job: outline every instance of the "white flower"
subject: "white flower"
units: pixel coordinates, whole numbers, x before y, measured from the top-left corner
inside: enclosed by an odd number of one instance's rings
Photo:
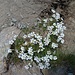
[[[34,40],[36,39],[32,38],[30,40],[31,43],[34,43]]]
[[[59,23],[63,25],[65,23],[62,21]]]
[[[58,13],[56,13],[51,16],[57,20],[60,19],[60,14]]]
[[[28,50],[28,54],[33,55],[33,51],[32,47],[29,47]]]
[[[53,56],[53,60],[57,60],[57,56]]]
[[[43,43],[41,42],[39,42],[39,47],[42,48],[43,48]]]
[[[57,12],[53,9],[50,10],[54,13]]]
[[[26,60],[32,60],[32,56],[27,55],[26,58]]]
[[[54,18],[57,16],[54,14],[51,16]]]
[[[53,59],[53,55],[50,55],[50,57],[48,57],[52,60]]]
[[[60,19],[60,14],[58,13],[56,13],[56,18],[55,16],[56,21],[58,19]]]
[[[41,61],[39,57],[38,59],[37,55],[35,58],[34,56],[34,60],[38,63]]]
[[[57,41],[58,42],[62,40],[62,39],[59,35]]]
[[[52,41],[48,38],[44,38],[44,44],[47,45]]]
[[[12,53],[12,50],[10,49],[8,49],[8,53]]]
[[[27,41],[22,45],[26,45],[24,46],[28,45],[28,42]]]
[[[40,63],[37,65],[41,68],[39,69],[44,69],[44,65],[41,63]]]
[[[16,39],[18,35],[14,35],[13,40],[17,40]]]
[[[39,49],[42,51],[46,48],[41,48],[43,49]]]
[[[50,55],[51,53],[51,51],[47,51],[47,54]]]
[[[32,32],[30,34],[32,38],[35,34],[35,32]]]
[[[52,31],[52,29],[55,27],[53,26],[47,26],[47,30]]]
[[[53,23],[54,26],[56,26],[56,23]]]
[[[51,35],[48,31],[47,36],[47,37],[45,38],[50,39],[50,35]]]
[[[49,67],[50,65],[50,63],[46,62],[45,63],[46,67]]]
[[[52,43],[52,47],[54,50],[57,46],[58,48],[58,44],[54,43]]]
[[[63,26],[63,29],[66,30],[66,28],[67,27]]]
[[[28,53],[21,53],[23,52],[19,53],[18,58],[21,58],[23,60],[32,60],[32,56],[28,55],[26,54]]]
[[[31,34],[29,32],[28,37],[29,38],[31,38]]]
[[[50,62],[50,59],[48,55],[46,55],[46,56],[42,58],[42,61],[46,62]]]
[[[63,18],[61,17],[62,22],[63,20]]]
[[[10,40],[9,43],[11,45],[15,42],[12,40]]]
[[[31,43],[35,44],[39,43],[38,42],[36,39],[32,38],[30,40]]]
[[[39,42],[40,41],[42,40],[42,36],[38,35],[35,36]]]
[[[62,34],[61,32],[60,37],[64,37],[65,36],[63,32]]]
[[[43,24],[43,27],[46,27],[46,24]]]
[[[19,53],[18,58],[21,58],[21,54],[20,55]]]
[[[61,39],[61,43],[63,44],[64,43],[64,39]]]
[[[27,35],[23,35],[23,38],[26,39],[27,37]]]
[[[25,55],[23,54],[22,53],[20,58],[23,60],[25,59]]]
[[[46,19],[42,20],[46,23],[47,23],[48,19]]]
[[[53,21],[53,18],[48,19],[51,21]]]
[[[22,46],[21,45],[21,50],[24,51],[26,49]]]
[[[52,34],[58,36],[59,30],[57,28],[56,30],[52,32]]]
[[[39,53],[41,51],[40,48],[37,52]]]
[[[62,27],[62,24],[61,23],[57,23],[57,26],[55,26],[59,29],[63,28]]]

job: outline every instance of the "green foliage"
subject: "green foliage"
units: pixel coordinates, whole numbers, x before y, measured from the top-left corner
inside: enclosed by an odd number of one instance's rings
[[[15,50],[16,48],[19,52],[20,50],[20,49],[23,43],[24,43],[24,40],[21,36],[19,39],[18,37],[14,43],[15,45]]]

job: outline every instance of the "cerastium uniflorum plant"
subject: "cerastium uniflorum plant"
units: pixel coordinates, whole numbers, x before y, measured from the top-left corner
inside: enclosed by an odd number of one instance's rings
[[[25,66],[26,69],[30,69],[28,68],[32,67],[32,62],[34,62],[38,65],[40,69],[47,69],[45,68],[49,69],[51,65],[50,62],[53,61],[53,62],[57,60],[58,58],[56,55],[56,51],[59,46],[64,43],[64,31],[66,28],[66,27],[62,25],[64,25],[63,20],[63,18],[59,16],[61,15],[53,9],[51,9],[52,14],[49,18],[39,19],[38,19],[37,23],[36,27],[37,26],[35,30],[28,33],[26,30],[27,34],[26,32],[23,36],[19,37],[18,38],[16,34],[14,37],[14,40],[10,40],[9,43],[11,45],[15,44],[13,45],[16,46],[12,49],[8,49],[8,53],[13,53],[14,50],[17,54],[17,57],[22,60],[23,60],[30,62],[26,65]]]

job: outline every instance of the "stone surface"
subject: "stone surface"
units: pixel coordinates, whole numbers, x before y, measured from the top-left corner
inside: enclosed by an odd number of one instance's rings
[[[42,73],[41,73],[39,68],[35,65],[36,66],[32,66],[34,67],[28,70],[27,71],[24,67],[24,64],[23,66],[17,65],[18,66],[12,65],[14,66],[11,66],[9,71],[6,73],[2,73],[2,75],[42,75]]]
[[[74,1],[70,3],[68,10],[68,12],[70,16],[65,19],[65,21],[67,29],[65,32],[65,42],[62,48],[62,51],[66,53],[70,53],[75,54],[75,13],[74,15],[75,11],[75,1]]]
[[[44,74],[45,75],[67,75],[68,74],[67,71],[67,67],[63,66],[59,66],[55,68],[52,68],[48,70],[47,69],[42,71]]]
[[[34,0],[35,2],[39,1],[38,2],[50,3],[55,0]]]
[[[36,19],[42,10],[47,7],[47,4],[45,3],[40,3],[40,0],[38,3],[38,0],[37,1],[37,2],[34,0],[0,0],[0,30],[1,30],[6,27],[10,26],[12,18],[15,18],[17,20],[17,24],[16,24],[17,26],[19,22],[22,23],[22,22],[29,25],[33,25],[33,24],[36,20]]]
[[[14,35],[18,35],[20,32],[20,30],[15,27],[11,26],[13,27],[8,27],[1,31],[0,34],[0,74],[2,70],[3,72],[3,58],[7,56],[8,52],[9,47],[10,49],[9,41],[13,39]]]

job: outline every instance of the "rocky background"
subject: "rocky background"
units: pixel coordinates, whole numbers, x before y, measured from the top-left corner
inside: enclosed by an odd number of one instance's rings
[[[4,66],[6,66],[6,62],[4,61],[3,60],[4,56],[7,56],[7,50],[10,46],[8,45],[8,41],[12,39],[13,39],[13,35],[17,34],[18,35],[21,31],[20,29],[26,26],[30,26],[35,24],[36,20],[36,18],[37,18],[42,15],[47,16],[48,16],[49,9],[52,7],[49,7],[53,1],[56,1],[54,0],[0,0],[0,75],[67,75],[66,72],[66,68],[64,67],[60,67],[60,70],[59,67],[57,68],[56,72],[54,72],[50,70],[45,70],[41,72],[38,67],[34,64],[34,67],[30,70],[29,71],[24,68],[24,67],[19,65],[15,66],[16,65],[10,65],[9,70],[7,73],[5,69],[4,70]],[[68,7],[61,9],[60,7],[58,8],[57,9],[58,12],[63,14],[65,21],[64,21],[65,23],[65,27],[66,25],[67,29],[65,32],[65,42],[61,50],[62,50],[62,52],[75,54],[75,0],[68,0],[70,1]],[[62,0],[65,1],[69,1],[67,0]],[[40,12],[44,11],[43,12],[43,13]],[[42,14],[45,13],[47,14]],[[48,12],[46,12],[47,10]]]

